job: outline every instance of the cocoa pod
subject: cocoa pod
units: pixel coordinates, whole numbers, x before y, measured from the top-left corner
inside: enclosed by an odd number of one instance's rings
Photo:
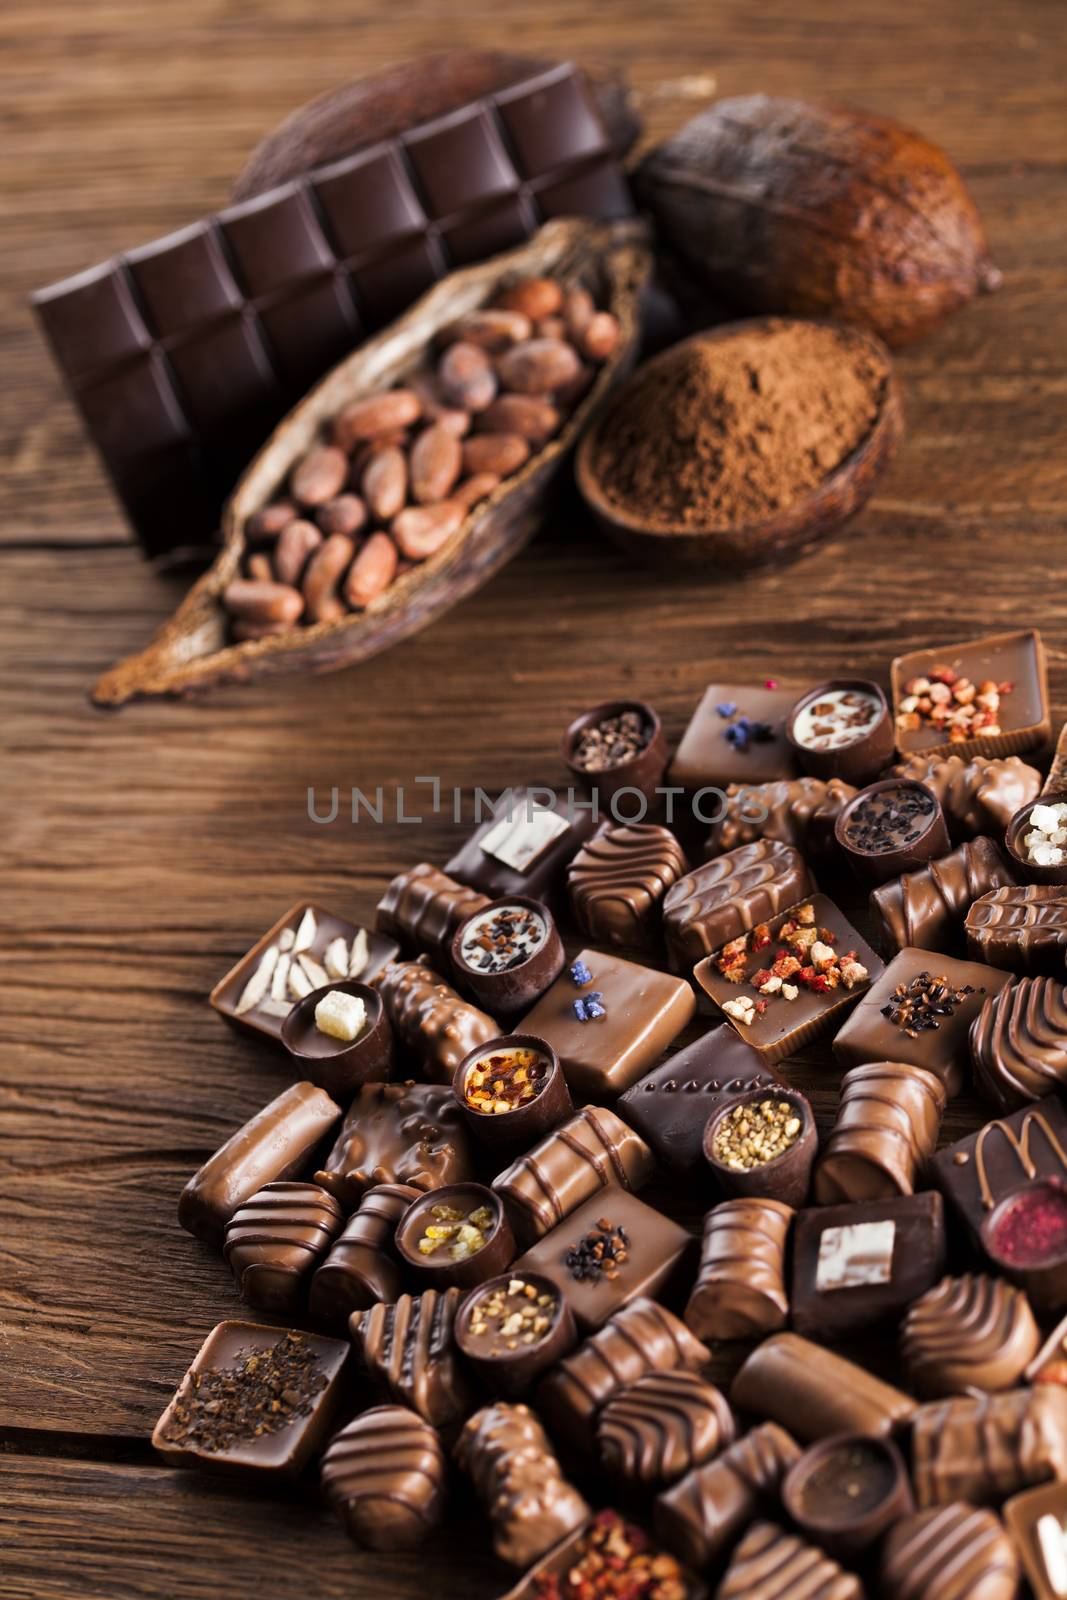
[[[311,450],[296,466],[290,476],[290,487],[294,498],[301,506],[314,507],[332,499],[340,493],[347,479],[348,463],[345,453],[334,445]]]
[[[460,474],[463,458],[460,440],[439,425],[434,425],[420,434],[412,448],[409,461],[411,484],[413,498],[421,504],[430,504],[447,498]]]
[[[491,472],[480,472],[466,478],[454,488],[450,497],[451,501],[462,506],[465,511],[492,492],[501,481],[498,474]]]
[[[405,509],[394,519],[391,530],[398,549],[403,556],[413,561],[421,561],[435,553],[459,527],[465,514],[465,507],[457,501],[447,500],[434,505]]]
[[[233,200],[240,201],[268,191],[314,168],[326,165],[465,106],[469,102],[500,91],[558,65],[549,59],[487,50],[460,50],[421,57],[368,75],[330,91],[292,113],[254,148],[234,187]],[[625,83],[620,77],[586,73],[590,88],[617,157],[625,156],[643,130]]]
[[[261,508],[249,518],[246,530],[246,536],[249,543],[265,542],[275,538],[281,533],[288,522],[299,516],[299,511],[294,502],[288,499],[280,499]]]
[[[335,534],[329,537],[313,555],[304,576],[302,587],[308,617],[310,622],[332,621],[345,614],[345,608],[337,593],[338,586],[355,553],[355,542],[343,535]]]
[[[319,528],[307,520],[295,519],[288,524],[279,537],[274,552],[274,568],[278,581],[297,587],[309,558],[323,543],[323,535]]]
[[[357,609],[365,607],[388,587],[395,577],[399,558],[396,544],[385,532],[374,532],[365,542],[354,559],[345,582],[344,597],[349,605]]]
[[[336,419],[334,425],[334,440],[341,449],[351,451],[356,444],[396,430],[406,428],[419,419],[421,406],[418,396],[411,390],[402,388],[379,393],[354,402],[345,408]]]
[[[535,339],[503,353],[497,358],[496,369],[501,383],[506,389],[525,394],[548,394],[573,381],[581,372],[581,363],[577,353],[571,345],[559,340]]]
[[[341,533],[350,536],[358,532],[365,524],[367,517],[366,506],[358,495],[350,492],[342,494],[318,507],[315,513],[316,522],[325,534]]]
[[[304,597],[299,591],[281,583],[246,580],[234,580],[223,591],[224,604],[233,617],[242,622],[259,625],[274,624],[291,627],[304,612]]]
[[[559,430],[562,415],[557,407],[543,397],[512,394],[499,395],[475,420],[475,427],[480,432],[506,433],[517,434],[536,446],[542,445]]]
[[[576,345],[580,352],[588,361],[602,362],[611,354],[617,345],[619,337],[619,326],[616,318],[607,312],[596,312],[588,321],[576,336]]]
[[[981,291],[996,287],[1000,277],[990,262],[980,218],[957,170],[941,149],[896,122],[852,110],[765,96],[751,96],[719,102],[646,155],[633,177],[638,200],[654,213],[664,239],[710,288],[750,310],[832,318],[864,326],[893,346],[907,345],[932,330]]]
[[[441,393],[447,404],[468,412],[479,412],[490,404],[497,392],[497,381],[488,355],[480,347],[458,340],[447,349],[438,368],[437,378]]]
[[[520,435],[507,433],[481,433],[472,436],[462,443],[462,460],[464,473],[468,475],[491,473],[499,478],[507,476],[523,465],[530,455],[530,443]]]
[[[364,467],[361,480],[362,495],[373,517],[378,521],[389,522],[403,507],[407,497],[408,479],[408,459],[399,447],[389,446],[372,454]]]
[[[493,353],[498,352],[532,337],[533,328],[529,318],[518,312],[501,309],[489,309],[468,313],[446,328],[439,341],[442,348],[461,340]]]
[[[275,578],[275,570],[269,555],[262,550],[249,555],[245,565],[248,578],[254,581],[272,583]]]
[[[563,292],[561,286],[553,279],[545,277],[532,277],[519,280],[502,291],[493,302],[495,308],[518,311],[534,322],[559,314],[563,305]]]

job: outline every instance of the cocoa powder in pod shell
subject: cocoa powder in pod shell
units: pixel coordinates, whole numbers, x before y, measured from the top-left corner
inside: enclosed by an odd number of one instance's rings
[[[234,187],[233,201],[245,201],[314,168],[329,164],[545,71],[557,64],[547,59],[487,50],[471,50],[434,54],[396,65],[345,84],[296,110],[255,146]],[[620,159],[631,149],[642,131],[642,122],[632,106],[626,82],[616,76],[585,73],[613,146]]]
[[[328,671],[368,658],[415,632],[487,582],[535,533],[551,486],[580,435],[599,410],[615,382],[630,370],[637,345],[640,294],[652,267],[646,226],[635,219],[612,223],[562,218],[548,224],[524,246],[444,278],[394,324],[356,350],[315,387],[277,429],[243,475],[223,515],[223,550],[146,650],[119,663],[97,682],[92,698],[100,706],[117,707],[140,695],[193,695],[223,683],[250,682],[300,671]],[[456,490],[461,519],[438,550],[409,570],[394,566],[399,576],[363,610],[234,642],[222,595],[241,575],[252,531],[260,526],[263,508],[285,487],[294,468],[322,438],[342,412],[423,370],[440,332],[466,313],[484,308],[510,282],[542,274],[591,291],[598,306],[615,314],[621,331],[617,345],[557,431],[514,472],[495,485],[492,473],[465,482],[487,496],[471,504]],[[302,604],[299,591],[283,589],[278,606]]]
[[[923,337],[979,293],[997,287],[1001,278],[989,258],[981,220],[960,176],[945,153],[918,133],[889,120],[849,109],[765,96],[751,96],[719,101],[645,156],[632,178],[640,202],[654,214],[665,239],[712,290],[751,310],[833,317],[869,328],[894,347]]]

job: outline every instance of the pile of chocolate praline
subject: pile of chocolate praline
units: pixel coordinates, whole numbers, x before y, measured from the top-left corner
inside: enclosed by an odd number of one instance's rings
[[[594,708],[568,730],[562,752],[572,771],[575,740],[606,749],[623,711],[634,737],[585,781],[605,814],[515,789],[442,868],[419,862],[389,883],[369,930],[307,904],[295,905],[217,986],[211,1002],[234,1023],[288,1050],[300,1079],[236,1133],[185,1186],[180,1222],[225,1255],[245,1302],[278,1322],[224,1322],[210,1334],[152,1437],[173,1463],[295,1476],[320,1455],[322,1490],[357,1543],[385,1550],[413,1547],[443,1520],[450,1480],[469,1479],[499,1562],[520,1574],[511,1596],[792,1599],[880,1594],[887,1600],[1009,1600],[1027,1577],[1038,1600],[1067,1593],[1067,888],[1026,870],[1029,811],[1056,802],[1067,753],[1065,729],[1046,780],[1036,765],[1051,735],[1041,639],[1029,632],[915,653],[892,664],[893,700],[874,682],[709,687],[672,757],[654,709],[637,701]],[[997,682],[997,729],[964,739],[898,708],[914,684]],[[789,1060],[824,1033],[842,1074],[833,1125],[820,1131]],[[969,1077],[991,1120],[952,1144],[941,1138],[942,1115]],[[869,892],[869,945],[835,902]],[[704,1210],[700,1240],[677,1217]],[[618,820],[637,800],[649,806],[641,821]],[[686,795],[669,819],[663,791]]]

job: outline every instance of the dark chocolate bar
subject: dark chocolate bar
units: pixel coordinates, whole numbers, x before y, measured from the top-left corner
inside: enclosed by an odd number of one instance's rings
[[[212,540],[225,495],[272,427],[318,378],[452,269],[497,253],[529,237],[550,217],[579,214],[607,218],[629,215],[633,202],[582,73],[564,64],[360,152],[35,294],[32,303],[132,524],[149,554]]]

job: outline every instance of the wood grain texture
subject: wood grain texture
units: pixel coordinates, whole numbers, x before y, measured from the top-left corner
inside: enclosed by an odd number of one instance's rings
[[[0,1441],[0,1600],[214,1600],[220,1596],[400,1597],[459,1592],[479,1600],[507,1587],[471,1539],[476,1520],[463,1500],[425,1557],[397,1560],[354,1552],[313,1493],[264,1496],[153,1466],[144,1437],[206,1330],[238,1305],[225,1267],[176,1228],[174,1202],[190,1169],[287,1081],[280,1058],[230,1033],[205,1004],[210,985],[290,902],[304,894],[365,919],[391,874],[416,858],[445,861],[464,829],[441,816],[418,826],[318,826],[307,819],[307,787],[398,785],[432,772],[448,787],[565,779],[556,752],[560,729],[592,700],[633,689],[659,708],[672,741],[711,679],[807,681],[841,670],[886,674],[890,655],[913,645],[1026,622],[1045,630],[1057,722],[1067,714],[1067,369],[1067,188],[1061,94],[1067,60],[1057,12],[1043,0],[980,9],[963,0],[809,0],[754,8],[743,0],[580,6],[572,0],[387,4],[382,0],[190,0],[178,10],[129,0],[10,0],[0,15],[5,139],[0,164],[6,247],[0,260],[0,714],[4,816],[0,861]],[[151,572],[134,549],[24,305],[28,291],[220,206],[258,134],[303,100],[390,59],[467,41],[520,46],[624,67],[641,89],[695,70],[715,73],[721,93],[801,93],[855,101],[916,124],[957,158],[982,212],[1005,286],[899,360],[909,429],[897,462],[861,519],[816,555],[739,583],[634,569],[571,506],[486,590],[409,644],[356,670],[177,705],[139,705],[111,719],[86,706],[86,686],[116,658],[141,646],[178,601],[189,578]],[[822,1047],[797,1063],[824,1126],[834,1114],[836,1076]],[[974,1125],[977,1107],[965,1098],[951,1105],[946,1139]],[[686,110],[653,105],[651,129],[664,133]]]

